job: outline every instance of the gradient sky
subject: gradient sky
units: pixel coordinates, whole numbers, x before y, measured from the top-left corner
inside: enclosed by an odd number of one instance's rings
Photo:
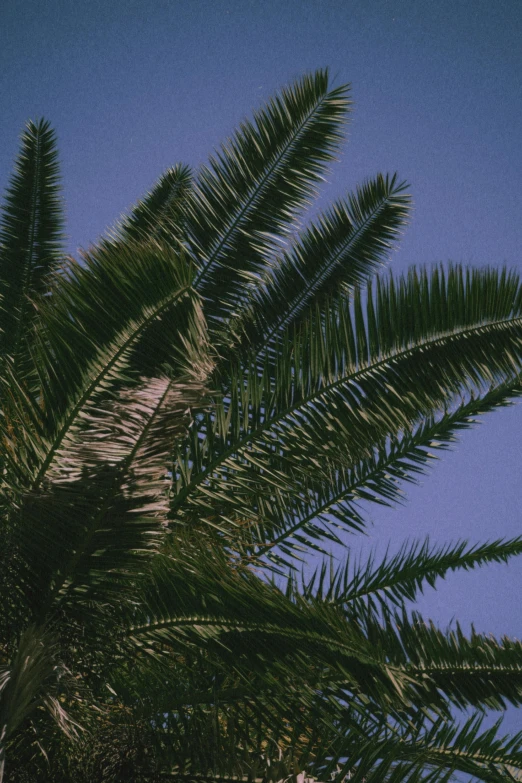
[[[340,162],[333,166],[321,195],[321,204],[348,191],[368,175],[395,170],[410,183],[415,205],[412,222],[391,262],[394,269],[451,260],[479,265],[506,265],[522,270],[522,2],[518,0],[170,0],[86,0],[0,0],[0,183],[6,183],[17,148],[17,138],[26,120],[46,116],[58,133],[67,209],[69,251],[90,244],[155,181],[164,169],[180,160],[197,167],[233,128],[276,89],[308,70],[328,65],[337,84],[351,81],[354,111]],[[430,536],[438,543],[463,537],[475,541],[522,534],[522,487],[521,464],[522,409],[520,405],[484,417],[482,425],[463,434],[457,450],[445,455],[418,487],[407,487],[407,504],[399,509],[368,508],[370,542],[383,550],[388,542],[393,550],[406,538]],[[522,560],[450,578],[421,600],[422,611],[444,625],[455,616],[483,631],[522,637]]]

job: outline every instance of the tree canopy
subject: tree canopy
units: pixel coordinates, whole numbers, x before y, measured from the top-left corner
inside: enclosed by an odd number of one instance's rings
[[[483,728],[486,711],[522,703],[522,644],[456,628],[443,631],[411,610],[418,593],[451,571],[506,561],[522,551],[522,538],[474,544],[410,542],[381,561],[358,559],[346,534],[365,529],[365,502],[391,504],[475,418],[519,396],[522,365],[522,288],[516,275],[504,269],[434,268],[396,276],[382,274],[383,264],[407,223],[412,200],[397,174],[377,174],[303,227],[302,216],[338,149],[351,105],[348,86],[332,87],[327,71],[316,71],[283,90],[239,129],[198,172],[175,165],[116,226],[76,260],[65,255],[55,134],[46,121],[28,124],[4,203],[0,231],[0,440],[2,545],[0,555],[0,778],[16,781],[196,781],[313,779],[324,781],[448,781],[461,772],[486,781],[514,780],[522,767],[522,735],[503,737],[500,726]],[[336,564],[326,556],[331,545],[345,546],[345,561]],[[310,553],[324,557],[314,573],[300,571]]]

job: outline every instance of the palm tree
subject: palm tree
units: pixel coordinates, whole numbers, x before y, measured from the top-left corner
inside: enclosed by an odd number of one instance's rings
[[[338,148],[350,106],[347,87],[330,88],[327,72],[318,71],[284,90],[237,132],[195,177],[182,165],[169,170],[127,217],[77,261],[65,258],[61,248],[62,221],[54,134],[47,123],[28,124],[4,208],[0,240],[2,356],[1,360],[2,578],[0,677],[0,768],[13,780],[204,780],[305,778],[366,781],[447,780],[460,771],[484,780],[512,780],[522,766],[522,735],[504,738],[494,729],[480,728],[486,709],[522,703],[522,645],[517,641],[438,629],[409,610],[407,601],[448,572],[506,560],[522,551],[522,538],[476,545],[411,543],[379,563],[348,558],[339,567],[324,562],[312,575],[299,577],[299,561],[365,526],[361,501],[389,503],[430,464],[432,450],[445,449],[478,416],[518,396],[522,366],[522,288],[515,274],[497,270],[435,269],[395,278],[375,276],[409,218],[410,199],[397,176],[376,176],[301,230],[298,220]]]

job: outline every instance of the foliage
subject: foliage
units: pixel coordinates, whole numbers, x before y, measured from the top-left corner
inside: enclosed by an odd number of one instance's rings
[[[0,236],[1,346],[1,449],[0,776],[15,781],[278,780],[447,781],[460,771],[487,781],[512,780],[522,766],[522,735],[503,738],[498,727],[482,729],[484,711],[522,703],[522,644],[433,626],[408,608],[420,591],[450,571],[506,561],[522,551],[522,538],[476,545],[411,542],[379,563],[349,557],[338,567],[326,561],[311,576],[299,578],[299,561],[365,527],[363,502],[393,503],[401,499],[402,485],[425,471],[433,458],[481,415],[519,396],[522,355],[522,288],[516,275],[503,271],[454,268],[375,277],[407,222],[411,199],[396,175],[377,175],[301,230],[299,220],[340,143],[350,108],[348,89],[330,87],[327,72],[318,71],[284,90],[240,129],[195,176],[184,166],[173,167],[117,226],[77,261],[63,256],[61,206],[54,135],[46,122],[29,123],[4,207]]]

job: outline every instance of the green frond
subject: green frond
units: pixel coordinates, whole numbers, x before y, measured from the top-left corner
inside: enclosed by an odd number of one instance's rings
[[[509,737],[500,735],[501,720],[489,728],[483,729],[484,715],[480,712],[461,723],[446,718],[431,722],[422,716],[404,725],[364,726],[365,733],[358,734],[351,731],[337,741],[330,763],[323,765],[322,775],[332,774],[334,780],[341,781],[347,775],[358,783],[377,783],[407,781],[411,783],[447,781],[456,781],[460,779],[459,773],[470,775],[475,780],[482,780],[488,783],[505,783],[512,780],[512,769],[520,769],[522,762],[522,733]]]
[[[130,571],[143,570],[145,561],[158,547],[165,534],[165,520],[170,482],[167,475],[168,460],[177,439],[186,431],[191,419],[190,408],[205,405],[205,381],[211,366],[201,310],[190,284],[190,273],[180,261],[177,289],[152,306],[143,305],[138,319],[131,321],[108,343],[96,345],[79,317],[70,322],[69,335],[79,333],[95,356],[84,363],[83,372],[77,380],[66,375],[68,353],[61,353],[59,323],[43,317],[50,339],[40,350],[48,352],[46,365],[56,374],[43,385],[39,404],[12,383],[8,383],[9,403],[5,410],[13,432],[4,453],[6,469],[3,488],[9,540],[20,554],[13,576],[26,595],[30,611],[38,615],[72,594],[74,602],[114,597],[127,586],[131,591]],[[174,346],[167,346],[177,365],[168,377],[138,378],[132,367],[133,351],[142,334],[168,309],[177,331],[166,334],[174,337]],[[50,403],[61,398],[67,403],[63,411]]]
[[[190,168],[183,164],[178,164],[165,172],[151,190],[134,206],[129,215],[123,217],[113,230],[110,237],[110,243],[127,242],[136,243],[153,240],[158,240],[178,249],[183,237],[183,232],[185,221],[184,208],[192,186],[192,176]]]
[[[155,241],[136,244],[105,245],[84,254],[82,266],[71,259],[65,274],[54,290],[52,300],[41,310],[43,354],[40,362],[48,374],[55,406],[67,401],[82,381],[86,366],[95,359],[104,346],[116,341],[119,334],[132,322],[144,324],[139,336],[140,350],[136,347],[132,364],[137,374],[153,376],[168,366],[176,369],[186,353],[178,338],[180,331],[176,306],[182,290],[189,292],[192,288],[194,269],[182,249],[175,250]],[[146,326],[143,317],[144,312],[148,314]],[[192,302],[197,300],[196,294],[191,294]],[[172,313],[168,308],[172,302]]]
[[[215,521],[250,519],[260,532],[259,545],[272,546],[305,528],[317,538],[316,520],[325,520],[332,513],[352,527],[361,527],[361,517],[353,501],[369,499],[387,502],[400,498],[398,479],[413,479],[432,458],[429,450],[454,439],[454,431],[469,426],[472,416],[504,403],[519,393],[522,339],[521,292],[517,277],[489,270],[472,273],[455,268],[445,276],[440,269],[420,276],[414,271],[398,282],[380,283],[369,291],[365,313],[357,291],[352,303],[342,298],[324,306],[282,341],[273,363],[266,360],[263,373],[254,365],[233,375],[230,395],[216,402],[212,414],[201,418],[177,460],[177,491],[172,504],[172,518],[207,515],[210,507]]]
[[[374,180],[369,180],[353,194],[335,204],[313,224],[294,242],[290,250],[272,262],[262,285],[253,289],[251,302],[231,326],[232,332],[237,332],[240,343],[254,350],[259,362],[267,350],[284,334],[285,329],[298,323],[310,307],[340,290],[348,290],[365,283],[385,260],[408,218],[410,210],[410,197],[405,192],[406,184],[398,181],[397,175],[389,176],[378,175]]]
[[[298,210],[306,204],[327,163],[331,161],[338,147],[349,104],[346,86],[330,89],[327,71],[317,71],[284,89],[261,110],[255,113],[253,121],[244,121],[234,136],[225,143],[207,167],[202,168],[196,183],[193,197],[189,199],[187,228],[191,246],[199,267],[195,285],[206,302],[206,313],[209,320],[232,317],[238,303],[245,297],[269,259],[276,245],[278,236],[283,236],[291,230]]]
[[[434,767],[445,766],[456,772],[463,772],[485,781],[511,781],[509,768],[514,767],[519,769],[522,765],[522,732],[511,736],[498,736],[502,721],[498,722],[489,728],[481,730],[484,722],[484,717],[481,712],[461,724],[445,721],[439,721],[423,735],[417,738],[417,755],[420,761]],[[415,755],[415,748],[410,749],[405,742],[404,756]]]
[[[191,286],[193,273],[185,258],[172,251],[161,252],[158,245],[124,246],[111,254],[107,250],[96,257],[90,267],[73,266],[55,288],[51,300],[40,309],[41,327],[35,338],[33,357],[39,382],[37,395],[21,386],[13,370],[6,366],[2,394],[3,453],[9,464],[7,486],[21,472],[15,483],[19,486],[39,485],[71,427],[75,425],[85,406],[98,395],[109,394],[114,384],[136,383],[142,375],[156,375],[167,370],[171,376],[200,378],[199,368],[207,373],[209,364],[204,320],[198,300]],[[104,295],[112,294],[110,301]]]
[[[284,564],[284,554],[290,558],[319,538],[328,538],[334,535],[332,526],[347,530],[360,531],[365,525],[361,503],[377,503],[383,505],[400,504],[404,502],[404,483],[415,483],[419,475],[426,472],[436,458],[436,452],[450,448],[456,441],[457,434],[462,430],[472,426],[478,421],[478,417],[499,407],[512,404],[510,399],[520,397],[520,382],[518,378],[511,382],[492,389],[482,396],[463,403],[439,419],[428,419],[412,431],[404,430],[398,438],[391,438],[367,458],[362,460],[352,468],[334,467],[327,472],[325,464],[316,464],[316,475],[303,481],[303,498],[295,496],[284,500],[277,506],[272,504],[271,522],[276,520],[277,535],[270,534],[267,524],[260,536],[260,524],[256,528],[258,542],[265,536],[265,543],[257,546],[253,543],[257,558],[268,557],[271,561]],[[293,540],[297,533],[299,540]]]
[[[82,428],[69,437],[59,456],[61,464],[51,479],[55,486],[53,501],[56,529],[60,522],[58,499],[66,504],[63,520],[66,525],[67,505],[76,507],[79,537],[74,541],[69,521],[67,548],[55,547],[52,558],[55,569],[51,599],[58,607],[69,601],[92,601],[98,595],[116,594],[116,600],[123,599],[122,581],[128,581],[131,573],[144,568],[151,554],[158,550],[165,536],[170,484],[166,466],[176,440],[186,433],[191,420],[190,408],[203,406],[205,398],[204,376],[199,384],[175,381],[166,377],[145,381],[136,388],[122,390],[116,399],[99,407],[92,406],[82,416]],[[99,502],[82,514],[82,500],[87,493],[86,482],[95,490]],[[42,549],[42,543],[37,540],[36,547]]]
[[[36,313],[34,301],[48,290],[49,276],[58,265],[62,251],[63,229],[63,209],[60,195],[59,176],[55,134],[47,121],[41,120],[37,123],[29,122],[21,139],[21,148],[10,184],[6,192],[0,222],[0,353],[13,356],[16,362],[32,329]]]
[[[148,591],[144,592],[144,604],[132,615],[127,633],[129,640],[140,652],[158,658],[174,654],[181,655],[198,650],[207,650],[212,659],[245,677],[255,672],[262,673],[266,681],[293,678],[301,671],[304,677],[314,677],[326,667],[347,679],[351,687],[372,697],[376,703],[402,705],[407,698],[408,674],[389,665],[384,655],[369,644],[359,628],[346,623],[341,611],[326,604],[313,606],[306,602],[292,602],[273,585],[264,584],[250,572],[233,572],[224,557],[199,555],[192,559],[184,551],[183,562],[155,557],[155,577]]]
[[[175,310],[176,325],[180,331],[173,346],[167,346],[169,352],[177,361],[177,370],[190,374],[196,368],[189,368],[198,347],[204,348],[202,336],[204,322],[190,284],[190,276],[183,274],[176,279],[176,289],[150,306],[143,302],[136,319],[125,320],[113,337],[108,324],[93,334],[86,319],[71,318],[68,331],[70,339],[65,342],[61,327],[68,313],[74,313],[72,306],[62,314],[58,310],[58,301],[49,313],[43,313],[42,319],[46,329],[47,343],[42,340],[40,364],[45,365],[48,375],[43,377],[40,406],[40,430],[44,433],[40,452],[34,455],[35,468],[31,477],[27,477],[27,483],[35,489],[40,485],[72,428],[82,428],[82,415],[88,405],[97,402],[101,396],[110,396],[112,389],[126,383],[137,383],[136,371],[131,366],[133,352],[138,341],[150,325],[158,321],[167,310]],[[20,423],[20,441],[24,436],[24,425],[31,413],[36,416],[34,403],[20,395],[13,405],[10,424],[13,429]],[[156,352],[161,354],[162,346],[158,344]],[[74,345],[79,352],[77,356],[73,354]],[[64,410],[59,410],[63,399]]]
[[[72,601],[74,605],[99,600],[121,602],[125,593],[134,589],[130,574],[143,572],[152,554],[157,551],[165,536],[170,483],[166,466],[176,439],[185,433],[190,421],[190,405],[201,407],[206,396],[202,378],[199,383],[162,378],[143,382],[135,388],[124,389],[111,399],[103,401],[96,397],[83,407],[47,466],[47,456],[34,479],[31,492],[12,505],[10,516],[11,539],[15,541],[22,559],[15,574],[18,587],[23,586],[33,612],[47,612]],[[45,563],[41,562],[42,552],[46,552]]]
[[[431,622],[426,622],[416,612],[409,617],[405,609],[395,614],[385,611],[384,620],[369,607],[365,613],[361,612],[359,617],[368,639],[372,644],[386,649],[387,659],[394,667],[404,667],[404,671],[409,673],[419,689],[419,694],[424,691],[426,703],[435,706],[451,703],[463,709],[469,707],[499,709],[504,710],[509,703],[518,706],[522,703],[522,643],[506,637],[498,641],[493,637],[473,631],[468,638],[457,624],[455,630],[441,631]],[[346,618],[351,621],[350,605],[346,605]]]
[[[429,538],[422,542],[405,543],[395,555],[386,554],[377,565],[374,553],[364,560],[352,560],[349,555],[341,566],[334,569],[325,562],[300,586],[301,593],[313,600],[325,600],[339,606],[362,607],[377,610],[391,605],[402,606],[405,601],[415,601],[426,585],[434,587],[437,581],[451,571],[473,569],[489,563],[503,563],[522,553],[522,537],[506,541],[499,540],[470,547],[465,541],[436,546],[430,545]]]
[[[184,778],[191,774],[197,779],[263,778],[275,782],[287,777],[298,765],[301,770],[307,759],[318,755],[317,742],[322,739],[328,740],[328,721],[325,714],[328,710],[319,711],[318,699],[294,680],[292,689],[272,687],[270,694],[262,678],[253,678],[243,686],[244,695],[232,700],[222,697],[221,683],[225,675],[217,670],[209,689],[214,694],[210,701],[203,703],[189,701],[175,707],[172,703],[164,712],[162,722],[165,729],[158,737],[165,778]],[[204,676],[196,659],[190,659],[200,677]],[[178,672],[180,684],[184,682],[183,674]],[[168,697],[163,703],[168,706]]]

